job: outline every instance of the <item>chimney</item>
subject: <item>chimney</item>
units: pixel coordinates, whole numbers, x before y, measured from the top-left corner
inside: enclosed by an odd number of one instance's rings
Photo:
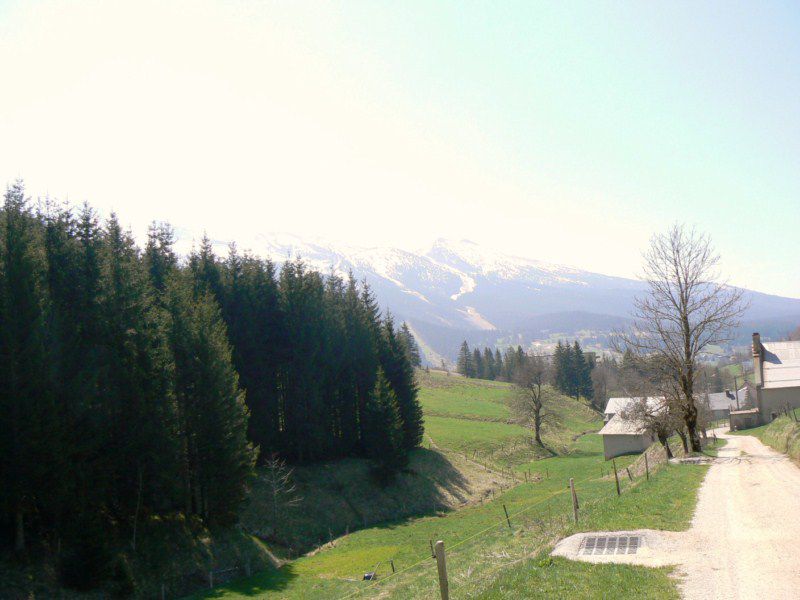
[[[756,332],[752,334],[752,350],[754,373],[754,382],[756,386],[761,386],[763,383],[763,363],[762,359],[763,355],[763,347],[760,340],[760,334]]]
[[[756,332],[752,334],[752,348],[753,356],[759,355],[760,357],[762,347],[760,339],[760,333]]]

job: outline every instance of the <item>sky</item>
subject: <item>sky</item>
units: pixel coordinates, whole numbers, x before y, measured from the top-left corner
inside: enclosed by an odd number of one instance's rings
[[[319,237],[354,245],[386,245],[415,250],[440,237],[472,240],[501,251],[613,275],[638,276],[649,237],[680,221],[709,234],[722,257],[721,275],[737,285],[800,298],[800,6],[791,2],[376,2],[166,1],[102,2],[0,1],[0,186],[22,177],[31,196],[91,203],[105,213],[113,210],[141,236],[151,220],[165,220],[180,228],[217,238],[247,240],[272,231]]]

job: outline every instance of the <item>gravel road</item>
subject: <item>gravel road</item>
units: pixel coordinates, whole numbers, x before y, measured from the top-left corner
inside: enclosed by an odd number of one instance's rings
[[[700,491],[696,512],[685,542],[689,544],[687,555],[691,560],[681,561],[680,572],[684,576],[681,587],[684,597],[690,599],[787,599],[800,597],[800,469],[786,457],[773,451],[751,436],[720,435],[728,439],[727,445],[719,452],[721,460],[712,466]]]
[[[636,554],[587,556],[579,552],[580,542],[586,534],[577,534],[559,542],[553,554],[590,562],[620,562],[650,566],[676,565],[683,597],[689,600],[744,599],[774,600],[800,598],[800,469],[785,456],[771,450],[754,437],[725,435],[719,429],[717,435],[729,441],[712,465],[700,491],[696,510],[690,529],[685,532],[663,532],[651,530],[612,532],[641,535],[642,546]]]

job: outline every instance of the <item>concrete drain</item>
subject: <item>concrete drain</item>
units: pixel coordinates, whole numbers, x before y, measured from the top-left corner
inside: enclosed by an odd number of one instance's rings
[[[642,537],[638,535],[590,535],[583,538],[580,545],[579,554],[586,555],[605,555],[636,554],[641,544]]]

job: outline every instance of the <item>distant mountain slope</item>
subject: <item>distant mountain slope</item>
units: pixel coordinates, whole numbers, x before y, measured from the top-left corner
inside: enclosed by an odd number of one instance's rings
[[[591,345],[606,346],[608,332],[627,324],[634,297],[646,289],[641,281],[604,275],[501,253],[468,241],[438,240],[426,250],[417,253],[391,248],[359,248],[308,240],[289,235],[261,235],[249,247],[257,254],[279,263],[300,257],[310,266],[324,273],[335,272],[344,275],[351,271],[358,279],[366,279],[375,291],[382,306],[409,323],[420,338],[430,360],[453,357],[461,341],[466,339],[472,344],[526,344],[536,340],[547,340],[559,336],[581,337]],[[758,329],[767,337],[781,335],[800,323],[800,300],[748,291],[749,307],[738,339],[745,345],[750,331]],[[179,249],[188,251],[192,241],[186,232],[179,232]],[[214,244],[220,254],[225,254],[227,243]]]

